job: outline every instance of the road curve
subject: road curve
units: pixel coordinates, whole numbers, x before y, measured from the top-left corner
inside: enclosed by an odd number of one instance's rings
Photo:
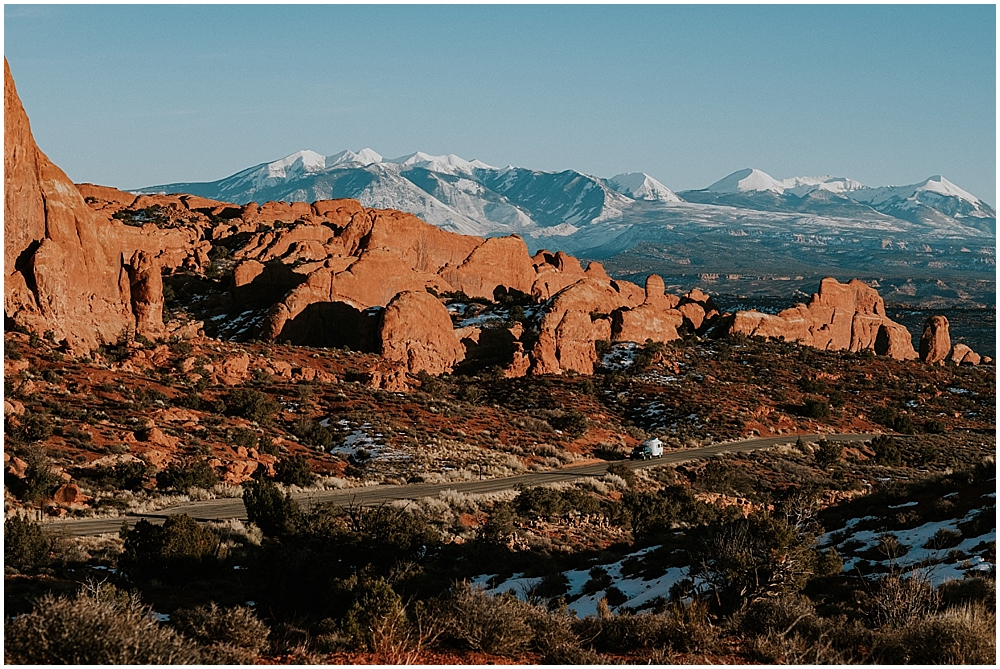
[[[565,467],[555,470],[494,479],[430,484],[385,485],[335,490],[322,490],[293,493],[293,498],[305,506],[324,503],[371,506],[402,499],[412,500],[437,495],[446,489],[469,494],[479,494],[512,489],[519,485],[534,486],[604,475],[610,462],[600,463]],[[57,533],[66,536],[84,536],[118,532],[125,521],[131,526],[142,519],[161,524],[168,515],[186,514],[199,521],[214,521],[232,519],[246,520],[246,511],[241,498],[224,498],[183,503],[163,509],[157,513],[130,515],[124,517],[76,519],[46,521],[46,525]],[[705,447],[664,452],[661,458],[647,461],[627,462],[632,469],[639,469],[696,460],[721,454],[765,449],[783,443],[792,443],[800,437],[805,441],[824,439],[841,442],[863,442],[875,436],[870,434],[809,434],[805,435],[786,435],[720,443]]]

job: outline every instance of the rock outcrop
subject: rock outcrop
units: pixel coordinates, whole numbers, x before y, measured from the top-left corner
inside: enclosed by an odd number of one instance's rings
[[[49,332],[75,350],[87,350],[136,332],[153,337],[162,334],[162,289],[158,251],[149,252],[147,245],[163,246],[164,239],[151,239],[139,228],[131,228],[94,213],[71,180],[38,149],[5,59],[5,207],[4,230],[5,258],[5,317],[39,334]]]
[[[537,275],[523,239],[516,236],[488,238],[474,249],[458,267],[445,266],[437,273],[456,290],[462,292],[471,297],[493,299],[495,289],[500,286],[530,295]]]
[[[389,361],[402,364],[409,373],[424,371],[434,375],[452,371],[455,365],[463,359],[465,351],[455,334],[448,311],[438,299],[424,291],[407,291],[396,295],[388,304],[383,312],[379,326],[379,337],[382,356]]]
[[[548,303],[541,321],[537,341],[530,352],[530,373],[536,374],[559,373],[570,370],[583,374],[592,374],[597,360],[595,342],[601,340],[610,341],[612,333],[612,312],[622,308],[631,308],[639,306],[645,298],[636,299],[638,287],[627,282],[604,281],[590,278],[583,278],[555,295]]]
[[[135,326],[135,318],[131,311],[128,278],[123,266],[121,245],[113,227],[100,225],[71,181],[37,148],[7,64],[5,60],[5,316],[13,321],[38,333],[51,331],[58,340],[65,340],[74,347],[92,348],[102,341],[116,341],[122,333]]]
[[[946,317],[941,315],[935,315],[928,318],[925,323],[919,345],[919,356],[922,361],[928,364],[944,365],[951,347],[949,331],[949,323]]]
[[[950,361],[957,365],[978,365],[981,361],[981,356],[973,351],[967,344],[957,343],[952,349],[949,357]]]
[[[755,311],[742,311],[732,315],[727,332],[771,338],[781,338],[825,350],[855,350],[872,349],[878,354],[900,359],[913,359],[918,357],[912,346],[911,335],[905,327],[889,319],[886,315],[883,301],[876,290],[856,279],[844,285],[833,278],[826,278],[821,281],[819,290],[806,305],[801,304],[772,316]]]

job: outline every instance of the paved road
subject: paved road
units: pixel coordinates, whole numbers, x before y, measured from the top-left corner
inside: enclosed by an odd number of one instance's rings
[[[488,480],[427,484],[385,485],[337,490],[326,490],[295,493],[293,497],[305,506],[330,502],[340,505],[377,505],[395,500],[436,496],[445,489],[470,494],[479,494],[512,489],[519,485],[535,486],[589,477],[599,477],[605,475],[609,462],[600,463],[566,467],[556,470]],[[93,535],[118,532],[125,520],[130,526],[142,518],[158,524],[171,514],[186,514],[200,521],[222,520],[234,518],[245,520],[247,515],[242,500],[227,498],[184,503],[166,508],[154,514],[130,515],[126,517],[60,520],[45,523],[58,533],[76,536]],[[720,454],[764,449],[783,443],[794,443],[798,436],[784,435],[731,442],[724,442],[706,447],[665,452],[662,458],[647,461],[627,462],[631,468],[637,469],[696,460]],[[861,434],[800,435],[804,441],[814,441],[825,438],[831,441],[848,442],[866,441],[875,435]]]

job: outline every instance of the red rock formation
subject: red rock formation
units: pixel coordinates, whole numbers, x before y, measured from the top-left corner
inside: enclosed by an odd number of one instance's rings
[[[652,304],[644,304],[632,309],[619,309],[612,313],[612,341],[619,342],[628,341],[642,343],[648,339],[659,342],[669,342],[680,338],[677,329],[683,325],[685,318],[680,311],[673,309],[668,309]]]
[[[621,291],[621,285],[628,282],[606,282],[588,278],[584,278],[561,291],[552,298],[542,319],[538,340],[530,352],[532,374],[560,373],[569,370],[584,374],[592,374],[597,358],[594,343],[599,340],[611,340],[611,313],[623,307],[636,307],[644,301],[645,295],[638,299],[632,290]],[[633,284],[626,284],[632,288],[639,289]]]
[[[137,250],[124,266],[128,276],[132,311],[135,315],[137,331],[147,336],[156,336],[162,334],[164,329],[162,318],[163,298],[163,287],[160,264],[156,258],[145,250]]]
[[[389,210],[366,210],[365,216],[354,216],[341,237],[347,255],[355,255],[363,249],[389,249],[410,267],[421,272],[437,273],[446,265],[458,266],[483,242],[481,238],[450,233],[427,223],[410,214]]]
[[[971,348],[964,344],[959,343],[954,345],[949,358],[955,365],[978,365],[981,361],[981,356],[973,351]]]
[[[530,294],[536,278],[535,270],[527,251],[524,241],[518,236],[490,238],[475,248],[458,267],[446,266],[437,273],[457,291],[463,291],[467,296],[493,299],[495,289],[500,286]]]
[[[341,302],[360,310],[373,306],[385,305],[398,293],[406,291],[424,292],[428,286],[439,292],[447,292],[453,289],[438,276],[415,270],[393,252],[380,248],[366,251],[343,271],[339,271],[339,264],[327,262],[333,267],[324,267],[309,274],[305,282],[295,288],[279,303],[271,309],[263,336],[270,339],[278,338],[288,322],[296,318],[313,304]]]
[[[754,311],[736,312],[727,330],[731,333],[785,339],[827,350],[852,350],[873,349],[876,353],[900,359],[912,359],[917,357],[909,333],[905,328],[886,317],[883,300],[874,289],[857,280],[842,285],[831,277],[821,281],[819,292],[813,296],[808,305],[799,305],[773,316]]]
[[[384,309],[379,327],[382,356],[389,361],[403,364],[409,373],[425,371],[431,374],[450,372],[464,357],[464,348],[455,335],[448,311],[438,299],[423,291],[407,291],[396,295]]]
[[[946,317],[941,315],[936,315],[928,318],[925,323],[919,346],[919,358],[928,364],[934,364],[943,365],[948,356],[951,346],[949,331],[949,323]]]
[[[233,254],[235,258],[251,259],[266,263],[272,260],[283,258],[289,263],[299,259],[322,259],[332,254],[345,251],[342,244],[334,243],[336,231],[323,225],[298,225],[293,227],[270,230],[259,233],[252,237],[248,244]],[[318,256],[314,251],[312,255],[292,252],[304,242],[316,243],[321,249]],[[322,247],[332,243],[334,247],[327,249]]]
[[[75,186],[35,145],[28,120],[17,94],[8,65],[5,60],[5,208],[4,231],[5,255],[5,317],[38,333],[49,331],[75,348],[89,349],[104,341],[117,341],[122,334],[134,330],[137,320],[131,309],[129,278],[122,258],[131,258],[136,248],[130,248],[120,226],[101,221],[89,208]],[[143,322],[151,322],[151,314],[146,313]]]
[[[115,211],[124,208],[130,207],[137,197],[133,194],[129,193],[110,187],[87,183],[75,184],[81,194],[89,204],[94,204],[109,205],[113,206]]]

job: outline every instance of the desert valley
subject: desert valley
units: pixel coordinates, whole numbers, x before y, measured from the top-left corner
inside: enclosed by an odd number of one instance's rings
[[[995,211],[940,175],[907,187],[868,187],[846,178],[784,179],[748,168],[701,190],[675,192],[643,173],[602,179],[575,172],[544,172],[419,153],[388,161],[370,149],[328,156],[306,150],[211,183],[187,182],[129,190],[72,181],[40,151],[5,60],[5,218],[4,444],[5,662],[16,664],[358,664],[993,663],[995,659]]]

